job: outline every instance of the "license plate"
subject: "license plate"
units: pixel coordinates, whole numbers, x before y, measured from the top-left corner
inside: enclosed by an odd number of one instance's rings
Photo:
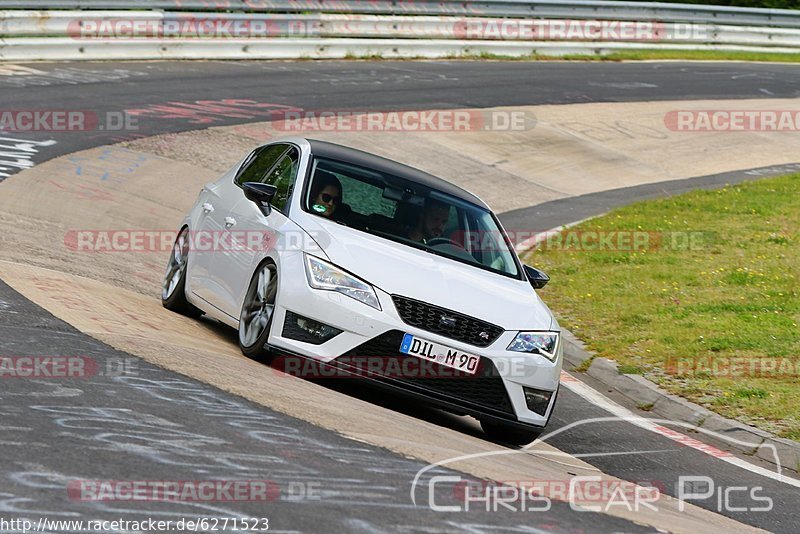
[[[470,374],[475,374],[478,368],[480,357],[437,343],[419,338],[410,334],[405,334],[400,349],[401,353],[410,355]]]

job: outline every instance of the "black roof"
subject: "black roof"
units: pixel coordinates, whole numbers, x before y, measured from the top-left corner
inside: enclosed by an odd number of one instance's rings
[[[428,188],[440,191],[460,199],[477,205],[486,209],[490,209],[482,200],[473,194],[447,181],[425,172],[398,162],[346,146],[319,140],[307,139],[311,146],[311,153],[316,156],[337,160],[375,170],[379,172],[398,177],[420,184]]]

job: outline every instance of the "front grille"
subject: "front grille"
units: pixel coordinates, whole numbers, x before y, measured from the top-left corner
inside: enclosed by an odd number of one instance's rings
[[[472,345],[480,347],[490,346],[504,331],[501,327],[468,316],[463,314],[404,297],[393,295],[392,299],[403,321],[412,326]]]
[[[497,369],[489,358],[482,357],[476,374],[472,375],[398,352],[405,333],[394,330],[385,333],[365,343],[333,361],[345,368],[352,366],[347,361],[356,361],[360,359],[380,359],[380,365],[366,366],[372,371],[379,374],[370,377],[402,386],[406,389],[468,407],[472,406],[487,413],[491,412],[504,417],[514,416],[513,408],[503,381]],[[404,368],[403,359],[413,358],[421,361],[420,366],[428,371],[408,376],[394,373],[386,377],[382,370]],[[414,370],[420,368],[413,365]]]

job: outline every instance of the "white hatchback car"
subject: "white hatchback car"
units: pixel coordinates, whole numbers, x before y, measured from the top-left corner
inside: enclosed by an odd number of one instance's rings
[[[562,363],[560,330],[555,318],[534,290],[549,281],[544,273],[521,263],[494,213],[476,196],[441,179],[402,164],[344,146],[302,138],[287,138],[259,147],[217,181],[206,185],[182,224],[167,267],[162,296],[165,308],[195,316],[204,313],[238,330],[241,350],[250,357],[282,355],[284,370],[305,376],[359,376],[453,412],[476,417],[491,439],[518,444],[531,442],[545,427],[555,403]]]

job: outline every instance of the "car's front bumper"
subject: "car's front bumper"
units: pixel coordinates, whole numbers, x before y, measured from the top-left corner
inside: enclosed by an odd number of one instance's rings
[[[505,351],[518,331],[504,331],[488,347],[479,347],[407,324],[400,316],[390,295],[375,288],[382,309],[378,310],[340,293],[311,289],[303,276],[282,276],[269,342],[271,346],[291,355],[325,363],[347,374],[354,374],[375,380],[382,385],[419,398],[453,411],[512,424],[543,427],[549,419],[554,404],[560,376],[562,356],[559,342],[555,363],[539,355]],[[437,364],[413,365],[410,373],[405,372],[404,360],[417,357],[400,354],[399,350],[404,332],[481,357],[481,366],[475,375],[452,371]],[[324,343],[316,344],[297,339],[284,329],[287,311],[336,328],[342,332]],[[553,393],[546,411],[539,413],[528,408],[523,387]],[[302,253],[283,260],[287,263],[279,270],[284,273],[302,271]],[[364,358],[378,358],[381,366],[353,365]],[[381,369],[404,370],[400,372],[383,373]],[[327,376],[344,376],[335,372]]]

